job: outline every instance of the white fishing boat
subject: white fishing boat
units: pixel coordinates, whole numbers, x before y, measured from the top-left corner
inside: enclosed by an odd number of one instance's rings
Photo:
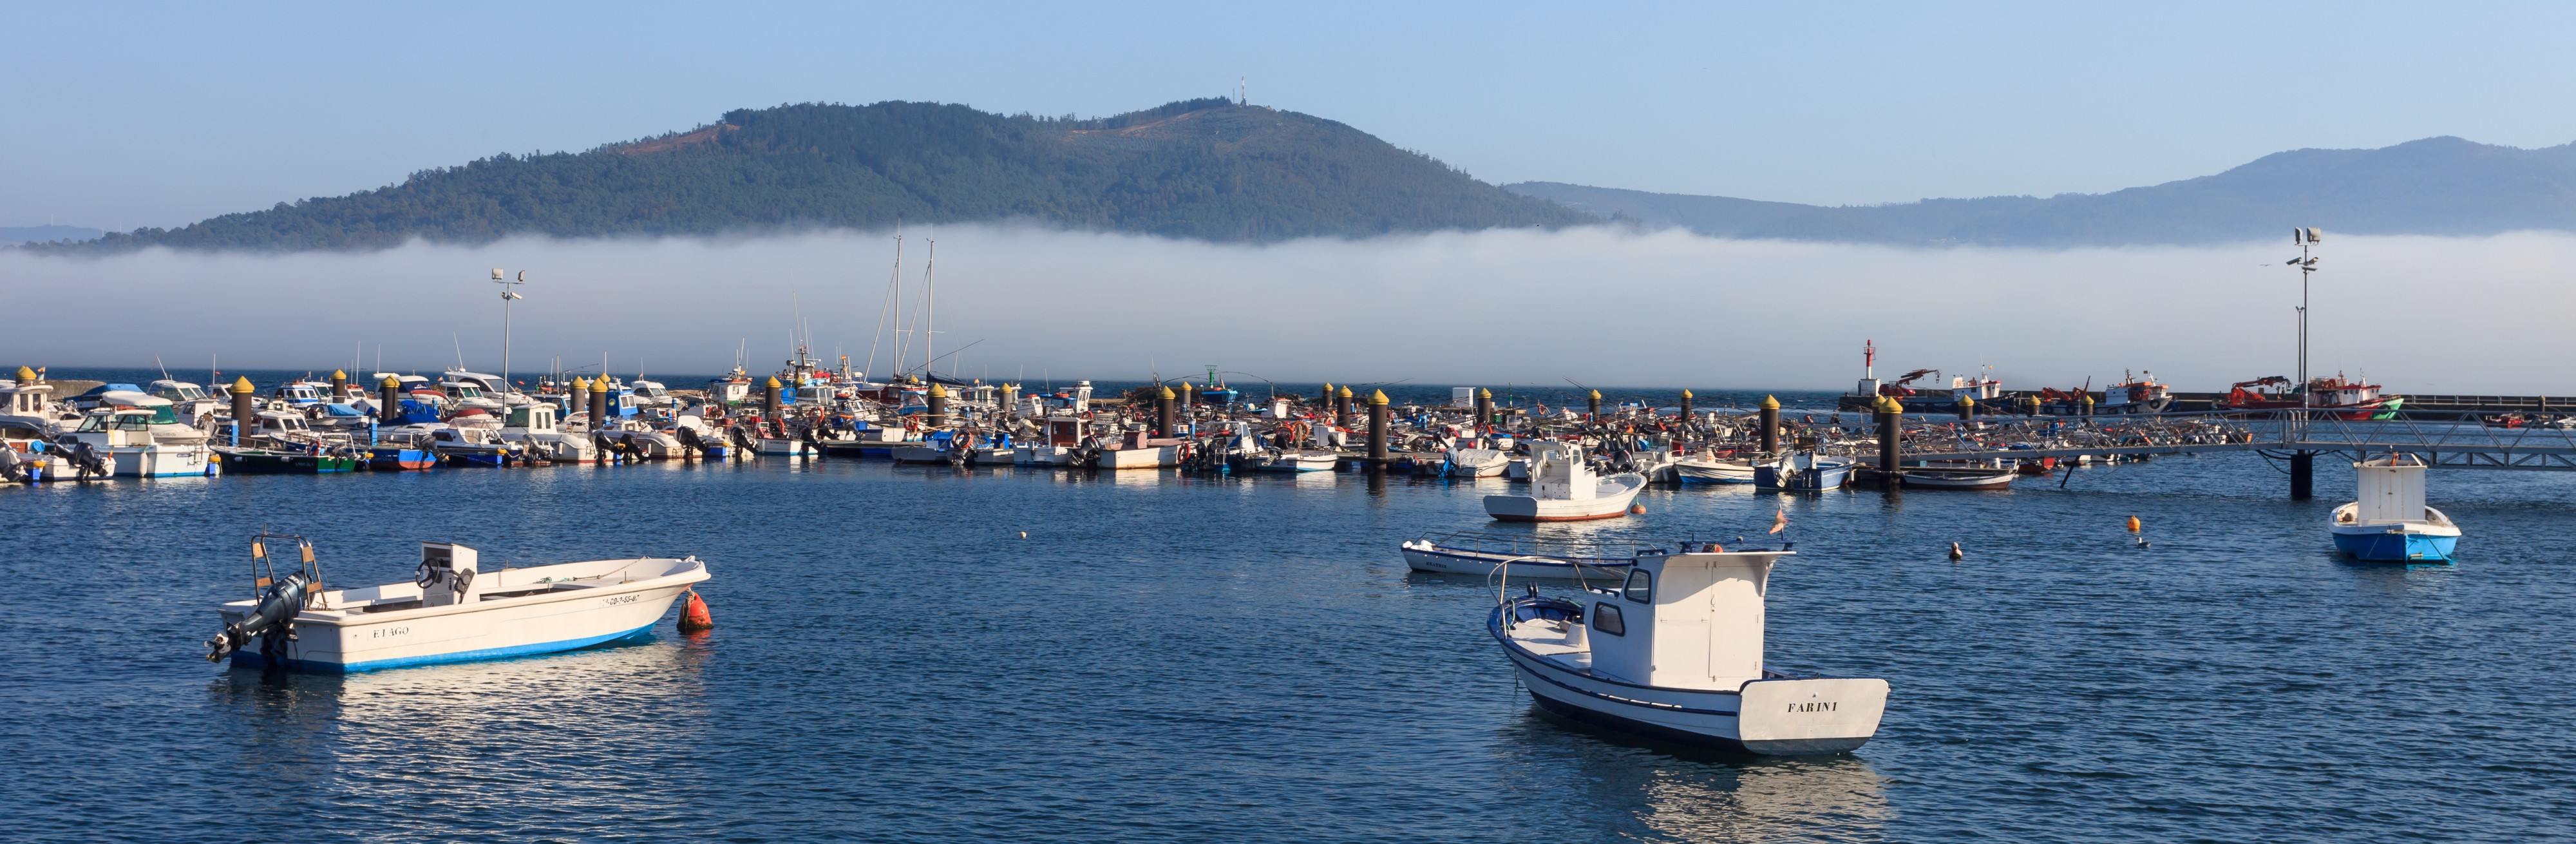
[[[1615,518],[1626,515],[1633,499],[1646,486],[1646,478],[1634,473],[1622,473],[1598,478],[1585,462],[1579,445],[1560,442],[1532,442],[1529,460],[1530,491],[1525,495],[1487,495],[1483,500],[1490,517],[1506,521],[1570,521]]]
[[[2391,454],[2355,463],[2357,500],[2334,509],[2328,529],[2338,549],[2358,560],[2391,562],[2450,562],[2462,532],[2445,514],[2425,503],[2425,463],[2413,454]]]
[[[363,588],[328,589],[307,543],[278,549],[301,553],[302,567],[281,577],[268,554],[268,542],[291,537],[263,536],[254,543],[255,598],[225,603],[218,608],[225,629],[208,643],[210,663],[231,657],[235,667],[286,669],[338,673],[541,654],[588,647],[645,635],[683,592],[709,577],[705,565],[694,557],[675,559],[641,557],[482,571],[475,549],[448,543],[423,543],[413,580]]]
[[[1764,664],[1767,578],[1779,558],[1792,555],[1788,549],[1725,552],[1712,545],[1688,554],[1640,553],[1619,587],[1589,589],[1575,601],[1530,594],[1502,602],[1489,614],[1488,627],[1539,707],[1571,719],[1664,740],[1776,755],[1831,754],[1858,749],[1876,734],[1890,691],[1884,679],[1801,677],[1768,669]]]
[[[1755,466],[1751,459],[1724,459],[1704,453],[1677,460],[1672,466],[1679,481],[1685,483],[1750,484],[1755,481]]]
[[[586,463],[598,459],[598,452],[587,436],[561,430],[558,421],[558,410],[554,405],[541,403],[511,407],[498,434],[502,441],[521,444],[531,459],[557,463]]]
[[[1402,543],[1399,550],[1412,571],[1488,576],[1507,566],[1510,579],[1538,578],[1592,581],[1606,585],[1620,583],[1633,562],[1632,556],[1607,556],[1578,553],[1571,549],[1521,547],[1495,539],[1454,534],[1444,537],[1426,537]]]
[[[2000,467],[1972,467],[1952,468],[1930,467],[1907,467],[1902,469],[1903,487],[1909,489],[1993,490],[2008,488],[2017,475],[2015,469]]]
[[[1758,489],[1798,491],[1837,489],[1843,486],[1850,476],[1854,463],[1849,459],[1821,455],[1811,452],[1798,452],[1768,463],[1757,464],[1755,468],[1755,483]]]
[[[1098,450],[1093,457],[1093,466],[1100,469],[1113,470],[1152,469],[1179,465],[1181,447],[1173,440],[1150,439],[1145,431],[1129,431],[1105,447]]]
[[[1486,448],[1453,448],[1448,451],[1446,457],[1447,474],[1451,477],[1464,478],[1498,477],[1503,475],[1511,461],[1511,455],[1505,450]]]

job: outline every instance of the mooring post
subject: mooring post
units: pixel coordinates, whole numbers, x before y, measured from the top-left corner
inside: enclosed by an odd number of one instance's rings
[[[1587,403],[1587,415],[1590,422],[1597,425],[1600,421],[1600,411],[1601,395],[1596,389],[1588,392]]]
[[[1368,460],[1371,469],[1381,468],[1386,464],[1388,452],[1389,400],[1382,391],[1374,391],[1367,401],[1369,408],[1369,433]]]
[[[1340,427],[1347,429],[1356,427],[1357,423],[1353,407],[1354,395],[1348,386],[1344,386],[1339,389],[1336,395],[1335,412],[1337,423]]]
[[[1189,418],[1194,405],[1194,390],[1191,384],[1185,380],[1180,384],[1177,397],[1179,413],[1183,419]]]
[[[943,385],[933,382],[926,394],[926,406],[924,422],[927,427],[933,429],[944,427],[948,421],[950,397]]]
[[[1018,410],[1018,395],[1022,385],[1016,383],[1004,382],[1002,389],[1002,415],[1006,418],[1015,418],[1019,415]]]
[[[1976,403],[1972,396],[1961,395],[1958,400],[1957,413],[1961,422],[1973,422],[1976,415]]]
[[[2309,500],[2313,495],[2314,452],[2304,451],[2296,451],[2290,457],[2290,497],[2294,500]]]
[[[389,374],[379,386],[379,418],[386,424],[394,424],[399,418],[400,382],[398,377]]]
[[[1329,413],[1334,406],[1335,386],[1326,381],[1323,385],[1321,397],[1318,406],[1318,413]]]
[[[1156,402],[1156,436],[1167,438],[1177,436],[1175,424],[1175,392],[1168,387],[1157,387]]]
[[[1686,388],[1680,391],[1679,402],[1679,412],[1680,420],[1686,424],[1693,420],[1693,404],[1694,394]]]
[[[2089,392],[2081,394],[2081,415],[2089,417],[2093,415],[2096,402],[2091,396]]]
[[[1895,489],[1900,486],[1901,470],[1900,463],[1903,409],[1901,403],[1891,397],[1882,397],[1878,410],[1877,419],[1879,446],[1879,467],[1887,489]]]
[[[242,446],[248,430],[255,429],[256,421],[252,395],[256,390],[245,376],[240,378],[232,385],[231,407],[234,423],[232,446]]]
[[[1489,389],[1479,388],[1475,402],[1476,426],[1480,428],[1494,424],[1492,404],[1492,395]]]
[[[350,397],[348,386],[349,377],[344,370],[335,369],[330,378],[331,397],[334,402],[346,402]]]
[[[2040,398],[2036,395],[2031,395],[2026,397],[2026,402],[2029,408],[2028,415],[2036,417],[2042,414],[2042,403]]]
[[[592,432],[606,430],[608,414],[608,376],[604,374],[591,382],[589,401]]]
[[[769,419],[776,419],[780,417],[782,383],[774,376],[769,376],[764,385],[763,408],[763,417]]]
[[[1776,457],[1779,451],[1780,423],[1780,404],[1774,396],[1767,395],[1761,403],[1758,418],[1760,452],[1764,458]]]

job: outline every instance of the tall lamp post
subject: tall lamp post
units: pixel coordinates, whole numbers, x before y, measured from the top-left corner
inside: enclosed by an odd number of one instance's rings
[[[2310,279],[2320,259],[2312,255],[2312,247],[2321,240],[2321,231],[2314,227],[2294,228],[2294,242],[2302,248],[2301,255],[2286,262],[2302,271],[2302,297],[2298,312],[2297,392],[2301,403],[2290,421],[2296,436],[2303,441],[2307,432],[2311,408],[2315,406],[2310,387],[2309,362],[2309,301]],[[2306,499],[2312,495],[2314,453],[2300,449],[2292,454],[2291,481],[2291,498]]]
[[[501,296],[505,306],[504,354],[501,375],[505,389],[510,385],[510,352],[511,302],[525,297],[516,292],[515,288],[526,283],[526,270],[519,271],[514,278],[508,277],[503,268],[493,268],[491,272],[491,280],[495,283],[501,285]]]

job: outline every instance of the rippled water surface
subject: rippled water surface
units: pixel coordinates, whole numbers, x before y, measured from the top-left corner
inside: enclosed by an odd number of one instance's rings
[[[2350,472],[2320,470],[2318,501],[2285,501],[2285,479],[2260,459],[2242,455],[2093,468],[1995,493],[1839,493],[1787,499],[1736,489],[1649,490],[1645,516],[1597,526],[1487,527],[1476,497],[1504,486],[1324,475],[1227,479],[895,467],[879,463],[668,465],[175,480],[0,488],[12,549],[0,558],[0,631],[20,654],[4,667],[7,837],[18,840],[689,840],[1726,841],[2530,840],[2568,837],[2576,806],[2576,736],[2563,713],[2576,691],[2568,566],[2576,477],[2436,472],[2431,496],[2468,530],[2457,567],[2382,567],[2337,561],[2322,526]],[[1888,677],[1895,691],[1881,736],[1853,756],[1775,761],[1684,751],[1576,727],[1536,712],[1481,627],[1492,593],[1480,579],[1408,574],[1394,545],[1423,532],[1469,529],[1611,539],[1728,538],[1764,527],[1784,505],[1800,550],[1775,575],[1770,658],[1778,668]],[[328,677],[265,677],[201,662],[216,603],[246,591],[245,536],[265,525],[312,536],[343,583],[403,580],[421,539],[465,541],[493,560],[526,565],[615,556],[695,554],[711,562],[714,633],[539,658]],[[2134,548],[2119,524],[2140,515],[2153,547]]]

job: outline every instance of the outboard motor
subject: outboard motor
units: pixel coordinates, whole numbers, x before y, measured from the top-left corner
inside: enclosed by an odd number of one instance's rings
[[[707,449],[706,445],[699,437],[694,427],[682,426],[676,429],[677,438],[687,452],[703,455]]]
[[[248,645],[254,637],[261,639],[261,652],[273,666],[283,663],[285,643],[294,640],[293,620],[304,608],[309,594],[308,587],[313,581],[302,571],[273,581],[248,616],[238,623],[227,625],[224,630],[208,642],[207,662],[217,662]]]
[[[104,477],[111,475],[112,471],[105,459],[95,452],[87,442],[75,440],[68,443],[67,459],[73,464],[80,479],[85,479],[94,475]]]

